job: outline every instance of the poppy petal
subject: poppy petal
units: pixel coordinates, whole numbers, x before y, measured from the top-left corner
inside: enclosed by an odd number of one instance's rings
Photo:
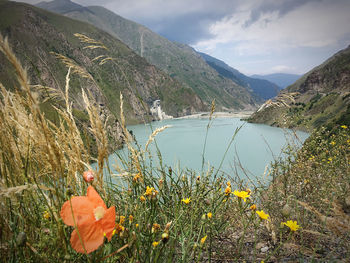
[[[91,186],[89,186],[87,190],[87,196],[90,202],[92,202],[94,207],[102,206],[103,208],[107,209],[107,208],[104,202],[100,196],[95,189]]]
[[[72,232],[70,241],[72,248],[76,251],[80,253],[85,253],[82,243],[83,242],[85,248],[87,253],[88,254],[94,251],[100,247],[103,243],[104,238],[103,231],[98,227],[96,227],[96,224],[85,224],[78,226],[78,228],[81,239],[80,241],[79,236],[76,230],[76,229]]]
[[[100,221],[100,225],[102,229],[109,241],[110,241],[112,237],[112,233],[114,229],[115,225],[116,214],[115,211],[115,207],[113,206],[106,210],[106,212],[104,216]]]
[[[74,226],[73,214],[74,214],[75,221],[76,225],[84,223],[85,221],[89,221],[94,220],[93,215],[93,209],[94,209],[92,205],[89,201],[87,197],[83,196],[76,196],[78,197],[73,197],[72,196],[71,201],[66,201],[63,205],[60,212],[60,215],[66,225],[73,226]],[[72,212],[73,209],[73,213]]]

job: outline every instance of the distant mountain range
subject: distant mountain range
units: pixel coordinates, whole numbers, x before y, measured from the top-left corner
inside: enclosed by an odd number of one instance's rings
[[[54,12],[60,13],[66,16],[89,23],[107,32],[116,37],[126,44],[138,54],[152,64],[161,69],[172,77],[181,82],[184,86],[192,89],[208,107],[213,99],[215,98],[218,110],[233,109],[253,109],[264,100],[254,93],[252,89],[247,89],[246,86],[241,86],[239,82],[220,74],[205,62],[200,55],[195,52],[191,47],[168,40],[153,32],[144,26],[123,18],[104,8],[99,6],[91,6],[87,7],[79,6],[68,0],[55,0],[55,1],[39,3],[37,6]]]
[[[278,96],[273,100],[268,101],[255,113],[251,116],[250,121],[285,127],[297,127],[309,130],[322,126],[329,126],[330,128],[336,125],[346,125],[350,126],[350,45],[331,57],[323,63],[301,77],[296,82],[280,92]]]
[[[198,52],[212,68],[213,68],[221,75],[232,80],[242,86],[253,91],[257,95],[265,100],[276,96],[280,89],[277,85],[267,80],[249,77],[243,74],[237,70],[231,67],[224,62],[220,60],[208,55],[204,53]]]
[[[283,89],[291,85],[301,77],[302,75],[291,74],[281,73],[273,73],[275,74],[261,75],[253,75],[250,77],[257,79],[262,79],[270,81],[270,82],[274,83],[280,87],[280,89]]]

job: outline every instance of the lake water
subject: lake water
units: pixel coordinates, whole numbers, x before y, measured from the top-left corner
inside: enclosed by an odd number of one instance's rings
[[[224,172],[233,175],[236,169],[239,175],[242,173],[241,169],[237,168],[238,160],[244,169],[251,175],[259,177],[263,175],[267,165],[276,158],[281,157],[281,150],[290,142],[296,143],[300,147],[302,143],[308,137],[308,133],[298,131],[294,134],[292,131],[260,124],[253,124],[242,121],[237,118],[215,118],[208,132],[205,154],[205,166],[204,170],[207,170],[208,161],[212,167],[218,168],[226,150],[237,128],[242,126],[235,138],[228,152],[221,168]],[[201,172],[202,164],[202,155],[206,134],[208,119],[195,118],[193,119],[174,119],[150,123],[152,124],[128,126],[135,136],[138,143],[144,147],[153,129],[167,125],[171,125],[171,127],[158,134],[155,139],[162,155],[164,165],[168,166],[194,169]],[[154,141],[151,146],[152,153],[155,153]],[[111,155],[110,160],[111,165],[116,157]]]

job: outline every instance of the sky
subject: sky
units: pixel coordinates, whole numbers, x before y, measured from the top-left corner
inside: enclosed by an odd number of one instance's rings
[[[284,73],[303,74],[315,67],[340,50],[350,45],[350,0],[74,0],[72,1],[85,6],[92,5],[102,6],[126,18],[144,25],[153,31],[171,40],[189,45],[198,51],[206,53],[223,61],[247,75],[258,74]],[[42,0],[16,0],[33,4],[40,2]]]

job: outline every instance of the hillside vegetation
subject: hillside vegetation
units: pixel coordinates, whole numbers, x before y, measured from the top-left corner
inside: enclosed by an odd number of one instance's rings
[[[315,68],[303,76],[297,81],[286,89],[280,92],[278,96],[273,100],[267,101],[256,113],[252,115],[249,121],[268,124],[283,127],[297,127],[308,130],[326,125],[332,127],[336,124],[343,124],[350,125],[350,46],[336,54],[319,66]]]
[[[179,116],[203,109],[203,104],[191,89],[185,87],[136,54],[123,43],[105,32],[90,25],[25,4],[6,1],[1,1],[0,6],[0,31],[3,35],[7,35],[16,53],[27,68],[33,83],[41,84],[58,90],[63,88],[67,67],[58,57],[63,56],[86,71],[91,78],[80,78],[73,75],[72,83],[81,83],[93,96],[97,103],[115,117],[119,112],[119,92],[122,91],[127,95],[125,101],[125,113],[128,118],[128,122],[132,123],[152,120],[149,116],[149,108],[154,100],[161,99],[163,108],[168,115]],[[3,56],[1,56],[0,80],[9,86],[14,86],[12,74],[8,74],[8,64]],[[75,109],[82,110],[81,90],[74,85],[71,94]],[[80,33],[97,40],[103,47],[98,49],[94,43],[85,43],[86,48],[74,34]]]
[[[206,103],[208,112],[212,100],[216,99],[217,108],[222,110],[233,109],[254,109],[261,101],[248,90],[230,79],[219,74],[205,62],[199,54],[189,46],[171,41],[153,32],[149,29],[132,21],[125,19],[102,7],[98,6],[91,6],[78,8],[71,6],[69,1],[57,1],[45,2],[37,5],[43,8],[56,12],[60,12],[66,16],[89,23],[107,32],[121,40],[138,54],[143,57],[150,63],[161,69],[172,77],[179,81],[186,87],[190,88]],[[70,6],[72,9],[68,10]]]

